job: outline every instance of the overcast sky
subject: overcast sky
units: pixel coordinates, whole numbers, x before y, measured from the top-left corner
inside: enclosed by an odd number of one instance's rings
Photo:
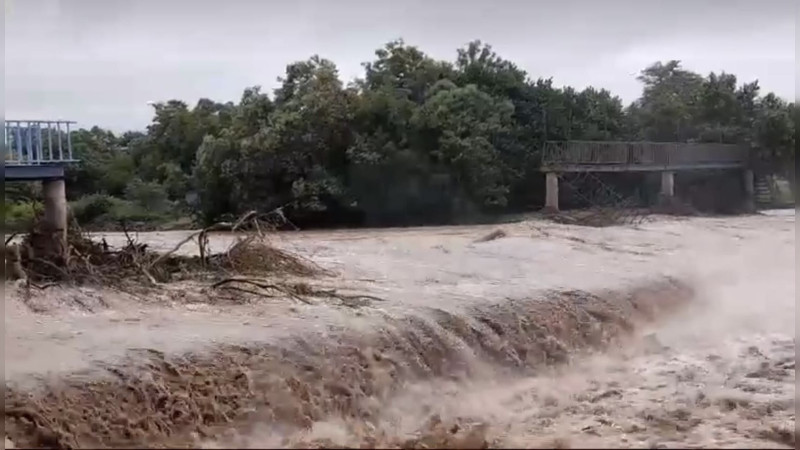
[[[553,77],[557,85],[606,87],[629,102],[641,94],[636,74],[651,62],[679,58],[686,68],[703,73],[725,70],[739,76],[740,81],[759,80],[763,91],[773,91],[788,99],[795,99],[795,24],[798,12],[794,0],[493,0],[409,0],[405,1],[353,0],[281,1],[257,0],[5,0],[5,118],[60,118],[76,120],[85,128],[96,124],[119,131],[145,127],[153,112],[147,102],[178,98],[192,103],[202,96],[220,101],[237,100],[245,86],[259,85],[272,89],[287,63],[318,54],[336,62],[345,81],[361,74],[361,63],[372,59],[375,48],[400,37],[434,57],[453,60],[457,49],[475,38],[491,44],[502,57],[514,61],[534,77]]]

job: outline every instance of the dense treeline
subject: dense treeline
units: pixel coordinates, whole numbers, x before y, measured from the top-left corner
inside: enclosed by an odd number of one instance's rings
[[[376,51],[374,60],[364,64],[364,77],[344,86],[333,63],[318,56],[288,65],[277,89],[270,96],[258,87],[245,88],[239,103],[219,103],[203,98],[193,107],[175,99],[155,105],[154,119],[144,132],[129,132],[119,136],[97,127],[73,132],[74,150],[83,163],[70,171],[68,183],[75,213],[84,221],[112,218],[146,221],[183,214],[205,223],[250,209],[267,210],[286,204],[285,212],[296,220],[310,224],[401,224],[447,222],[488,214],[529,209],[542,205],[541,176],[536,170],[545,140],[632,140],[752,143],[766,160],[792,178],[798,108],[771,93],[761,95],[757,81],[740,85],[733,74],[713,73],[703,76],[683,69],[678,61],[654,64],[641,71],[642,96],[629,106],[605,89],[556,88],[550,78],[534,78],[478,41],[460,49],[454,62],[434,60],[415,47],[397,40]]]

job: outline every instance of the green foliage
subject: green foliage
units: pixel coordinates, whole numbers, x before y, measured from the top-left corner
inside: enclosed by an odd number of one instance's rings
[[[41,185],[37,183],[19,182],[4,182],[4,202],[11,203],[22,203],[31,202],[40,197],[41,193]]]
[[[420,131],[437,139],[430,141],[437,143],[427,150],[433,163],[447,168],[453,182],[464,192],[468,199],[481,206],[506,206],[508,190],[503,162],[500,156],[501,149],[497,144],[500,136],[509,133],[512,121],[513,106],[509,100],[496,99],[471,84],[465,87],[438,91],[426,101],[425,105],[420,108],[415,118],[415,122]]]
[[[68,194],[73,198],[79,198],[86,195],[98,192],[104,192],[112,195],[121,196],[124,192],[126,186],[135,177],[138,168],[129,154],[122,150],[123,140],[116,137],[113,133],[95,127],[90,130],[78,130],[72,133],[73,146],[75,157],[82,162],[78,165],[70,166],[67,171]]]
[[[108,218],[113,223],[124,223],[138,225],[148,225],[157,226],[176,219],[176,216],[166,211],[156,211],[145,208],[138,204],[133,202],[116,199],[116,200]]]
[[[89,194],[70,204],[70,211],[79,224],[89,224],[98,221],[111,220],[111,212],[120,200],[116,198],[103,194]]]
[[[102,194],[91,194],[71,203],[70,210],[73,216],[82,226],[90,228],[102,228],[115,227],[121,224],[159,226],[180,218],[174,212],[165,209],[159,210],[150,209],[135,201],[127,200]]]
[[[139,179],[134,179],[127,187],[125,191],[125,199],[138,206],[144,209],[156,212],[162,212],[169,209],[170,205],[165,187],[157,183],[151,182],[146,182]]]
[[[39,216],[43,210],[43,205],[38,202],[16,202],[8,203],[4,201],[2,204],[3,219],[7,231],[16,232],[22,232],[28,230],[33,223],[35,218]]]
[[[578,91],[571,87],[555,88],[552,79],[534,78],[478,40],[459,49],[453,62],[437,60],[398,39],[376,50],[374,59],[364,64],[364,77],[344,86],[334,63],[318,56],[289,64],[272,96],[257,86],[246,88],[237,104],[200,99],[194,107],[177,99],[155,104],[153,121],[145,132],[131,132],[118,136],[98,128],[73,132],[74,150],[83,163],[70,171],[70,194],[79,200],[72,204],[77,216],[88,222],[119,220],[162,222],[187,210],[203,223],[255,209],[265,211],[282,205],[291,218],[308,225],[342,223],[375,224],[414,224],[458,221],[479,215],[525,209],[541,201],[541,175],[537,170],[545,140],[634,140],[751,143],[762,160],[794,180],[795,127],[798,109],[770,93],[761,97],[758,82],[739,84],[735,76],[723,72],[702,75],[683,69],[679,61],[658,62],[641,71],[642,96],[627,107],[608,90],[590,87]]]

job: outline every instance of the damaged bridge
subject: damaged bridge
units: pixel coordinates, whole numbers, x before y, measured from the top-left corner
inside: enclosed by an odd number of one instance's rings
[[[675,176],[677,172],[706,170],[711,169],[737,171],[741,172],[748,202],[752,204],[754,193],[754,175],[750,161],[750,150],[748,146],[740,145],[705,143],[668,143],[634,142],[565,141],[567,142],[548,142],[545,146],[540,170],[546,174],[546,195],[545,208],[550,211],[559,211],[559,177],[569,173],[584,173],[657,172],[661,173],[661,197],[667,201],[675,195]]]

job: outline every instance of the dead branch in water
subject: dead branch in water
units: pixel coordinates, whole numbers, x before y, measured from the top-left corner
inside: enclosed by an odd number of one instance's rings
[[[169,251],[162,254],[151,263],[150,266],[154,266],[171,256],[186,244],[191,241],[196,237],[201,236],[211,231],[214,231],[220,229],[230,228],[231,224],[225,222],[221,222],[191,234],[179,242]],[[201,243],[201,257],[203,257],[202,245]]]
[[[231,231],[234,232],[238,230],[246,221],[254,219],[257,215],[257,211],[253,210],[251,210],[243,215],[240,219],[237,220],[235,224],[231,227]]]
[[[15,232],[5,239],[5,246],[8,246],[11,241],[19,234]]]
[[[141,252],[143,253],[146,249],[146,245],[142,244],[137,244],[135,240],[130,235],[126,226],[123,222],[123,231],[127,241],[127,245],[125,248],[130,250],[130,255],[131,263],[139,269],[153,287],[159,283],[150,272],[147,267],[143,266],[139,260],[137,253]],[[108,246],[104,238],[103,243],[103,248],[107,251]]]
[[[242,283],[252,285],[261,289],[268,290],[274,290],[282,293],[292,298],[307,304],[313,304],[312,302],[302,297],[290,286],[284,286],[268,283],[258,280],[246,278],[240,278],[229,278],[213,284],[211,288],[219,288],[230,283]],[[266,297],[275,297],[273,296],[258,292],[251,292],[255,294]]]
[[[276,291],[307,304],[314,304],[305,297],[311,297],[334,298],[339,300],[344,306],[353,307],[359,307],[370,301],[384,301],[384,299],[375,296],[367,295],[348,295],[337,293],[335,289],[326,290],[322,289],[316,289],[305,283],[285,284],[277,284],[258,279],[242,277],[231,277],[219,281],[210,286],[214,289],[223,288],[241,291],[264,297],[273,298],[276,296],[268,293],[243,289],[237,286],[230,286],[230,284],[239,283],[251,285],[260,289]]]

